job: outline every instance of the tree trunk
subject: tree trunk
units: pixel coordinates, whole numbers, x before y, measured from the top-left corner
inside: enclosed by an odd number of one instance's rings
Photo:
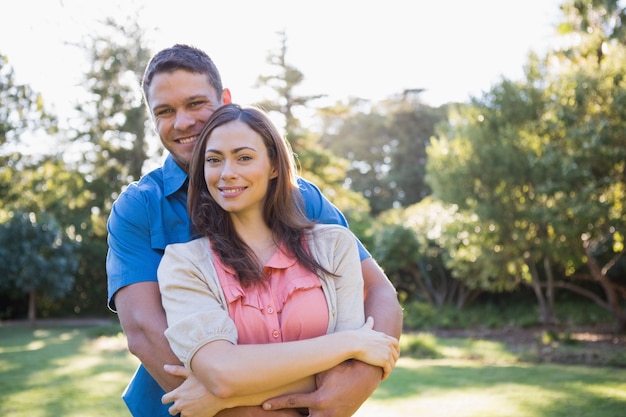
[[[621,306],[621,295],[615,284],[610,281],[606,274],[607,273],[605,268],[601,268],[597,261],[593,256],[590,246],[588,242],[584,242],[583,245],[587,258],[587,265],[589,268],[592,278],[601,286],[604,291],[609,309],[615,320],[616,331],[622,332],[626,332],[626,313]]]
[[[545,292],[548,309],[550,317],[548,317],[551,324],[555,324],[556,322],[555,306],[554,293],[554,278],[550,260],[547,256],[544,259],[544,269],[546,276],[546,292]]]
[[[35,326],[36,316],[36,291],[32,289],[29,293],[28,317],[28,320],[31,326]]]
[[[531,286],[535,293],[538,303],[539,308],[540,322],[544,325],[554,324],[555,321],[554,306],[550,304],[549,300],[546,300],[546,297],[542,289],[542,285],[535,263],[531,259],[527,259],[526,264],[528,265],[531,276]]]

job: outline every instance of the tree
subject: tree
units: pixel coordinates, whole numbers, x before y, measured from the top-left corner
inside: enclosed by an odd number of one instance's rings
[[[446,107],[434,108],[420,102],[418,94],[405,90],[400,100],[389,102],[391,119],[388,126],[391,138],[390,167],[386,180],[389,188],[395,190],[394,203],[406,207],[415,204],[432,193],[425,181],[426,149],[432,137],[436,135],[435,127],[447,119]]]
[[[454,239],[464,235],[451,231],[460,224],[464,224],[455,206],[446,206],[428,197],[408,208],[392,209],[378,215],[375,230],[374,256],[381,265],[403,298],[410,300],[421,299],[434,306],[453,305],[460,310],[477,297],[482,291],[484,286],[477,283],[459,279],[453,275],[454,271],[447,265],[453,255],[448,251],[453,245],[445,241],[454,235]]]
[[[323,113],[324,127],[323,144],[338,155],[351,161],[347,174],[347,182],[351,189],[365,195],[369,202],[373,216],[393,207],[406,207],[419,201],[431,193],[424,181],[426,158],[426,148],[435,132],[435,126],[446,119],[445,108],[433,108],[422,103],[419,98],[419,91],[406,90],[400,97],[394,97],[382,102],[373,104],[368,101],[355,99],[326,108]]]
[[[554,323],[554,289],[564,288],[588,297],[612,313],[619,329],[626,329],[626,316],[623,309],[625,287],[610,277],[624,254],[623,237],[626,233],[626,211],[624,205],[626,151],[624,147],[623,132],[626,128],[624,67],[625,49],[613,42],[599,65],[596,55],[579,56],[572,62],[562,54],[549,55],[544,61],[532,56],[524,80],[517,83],[505,79],[463,110],[461,114],[429,149],[428,180],[436,197],[477,215],[484,234],[480,255],[500,267],[499,279],[530,284],[537,297],[543,323]],[[603,295],[581,284],[582,278],[596,286]]]
[[[51,217],[45,214],[36,215],[32,212],[15,212],[10,220],[0,226],[0,287],[4,290],[27,293],[29,297],[28,318],[32,323],[36,318],[36,305],[38,297],[58,298],[66,294],[71,290],[73,283],[73,277],[78,263],[75,254],[75,248],[71,241],[65,236],[57,222]]]
[[[301,170],[301,175],[318,186],[325,195],[337,206],[343,211],[351,224],[360,227],[351,228],[358,233],[361,229],[365,234],[371,220],[363,215],[363,208],[368,206],[367,201],[360,194],[350,191],[344,185],[345,175],[348,165],[348,161],[338,157],[321,146],[319,135],[303,127],[296,114],[298,110],[310,106],[312,102],[324,96],[322,95],[299,95],[295,92],[304,79],[304,75],[287,61],[287,37],[285,31],[278,32],[281,45],[278,51],[272,51],[268,54],[267,62],[277,69],[275,74],[258,76],[258,87],[267,87],[274,93],[275,98],[264,100],[256,104],[269,112],[276,114],[283,118],[285,135],[293,150]],[[368,236],[358,236],[366,240]]]
[[[609,42],[618,42],[626,46],[626,8],[620,0],[569,0],[564,2],[561,8],[563,12],[563,20],[558,26],[559,32],[563,35],[573,35],[572,39],[581,36],[586,40],[582,42],[572,42],[571,46],[566,48],[562,52],[572,60],[577,56],[591,57],[600,65],[605,54],[605,49]]]
[[[144,31],[134,19],[129,17],[126,22],[120,23],[109,17],[100,24],[100,29],[89,36],[79,47],[83,49],[91,66],[85,76],[85,81],[88,97],[77,105],[80,122],[73,126],[73,141],[79,148],[83,157],[78,166],[85,174],[97,199],[93,202],[105,216],[109,212],[112,202],[123,185],[140,178],[145,161],[148,159],[147,133],[150,125],[142,100],[140,84],[144,69],[151,55],[150,50],[145,47]]]
[[[595,56],[588,56],[586,60],[578,59],[573,63],[561,62],[561,68],[567,68],[546,90],[549,95],[558,95],[560,99],[552,102],[546,114],[546,123],[553,134],[541,162],[548,163],[567,155],[560,171],[552,168],[554,175],[552,182],[543,186],[555,199],[554,218],[561,220],[555,223],[554,235],[577,245],[568,251],[559,251],[567,280],[557,282],[556,286],[573,291],[589,298],[612,313],[618,329],[626,332],[626,279],[615,274],[626,254],[622,240],[626,233],[626,208],[623,203],[626,192],[626,151],[623,133],[626,128],[626,65],[626,46],[613,42],[604,48],[604,57],[599,64]],[[603,297],[587,289],[583,282],[593,283],[602,289]]]
[[[287,35],[284,30],[277,33],[280,38],[280,47],[278,51],[269,51],[267,58],[267,63],[276,68],[278,72],[268,75],[259,75],[257,82],[257,87],[268,87],[276,93],[276,98],[262,101],[256,104],[270,112],[277,113],[284,121],[284,129],[288,139],[295,153],[298,154],[306,150],[306,135],[303,135],[302,126],[300,121],[295,114],[298,108],[306,107],[311,102],[325,96],[323,95],[298,95],[295,90],[304,80],[303,73],[287,62]]]
[[[137,23],[130,20],[120,24],[108,18],[79,46],[86,51],[90,68],[86,75],[87,98],[77,103],[78,117],[71,119],[69,129],[60,132],[54,129],[52,119],[44,110],[42,97],[25,86],[17,85],[13,80],[13,72],[6,64],[6,59],[0,60],[0,182],[0,196],[3,202],[0,212],[0,222],[8,220],[12,213],[21,210],[40,216],[44,212],[55,219],[69,240],[81,243],[75,250],[80,263],[75,272],[75,284],[64,300],[49,305],[50,311],[56,313],[79,313],[106,314],[106,277],[103,264],[106,253],[106,220],[112,204],[119,192],[128,182],[139,178],[149,153],[146,140],[150,127],[142,102],[140,80],[151,53],[144,45],[143,32]],[[26,136],[44,129],[64,142],[54,154],[28,159],[16,150]]]
[[[35,131],[45,128],[49,128],[53,125],[54,119],[50,114],[45,111],[43,99],[41,95],[33,90],[27,84],[16,84],[14,70],[9,64],[8,58],[0,53],[0,149],[7,144],[14,144],[19,141],[22,134],[27,131]]]
[[[54,157],[46,157],[35,166],[28,166],[20,170],[5,170],[0,178],[0,182],[7,182],[13,185],[4,198],[4,209],[10,212],[25,211],[35,213],[47,213],[55,219],[69,239],[76,242],[75,254],[80,265],[76,271],[73,288],[64,299],[58,299],[52,304],[40,305],[40,313],[45,314],[65,315],[75,313],[89,313],[96,315],[106,312],[105,302],[99,301],[106,297],[106,280],[103,269],[103,259],[106,253],[106,237],[105,220],[93,206],[94,196],[84,175],[77,170],[70,167],[63,160]]]
[[[106,222],[113,203],[122,188],[142,175],[145,163],[151,155],[146,139],[151,127],[142,99],[140,84],[144,69],[151,55],[144,38],[144,32],[133,16],[120,23],[109,17],[100,23],[97,29],[78,46],[85,51],[90,68],[85,75],[86,97],[77,104],[78,117],[69,134],[74,147],[81,158],[73,163],[72,170],[81,173],[84,183],[75,201],[76,206],[84,209],[80,221],[71,225],[81,239],[81,260],[73,293],[62,306],[76,313],[103,314],[107,312],[105,300],[107,279],[104,264],[107,249],[106,238]]]
[[[23,137],[27,133],[32,135],[38,132],[42,133],[54,131],[54,117],[45,110],[42,96],[31,89],[28,85],[16,83],[14,71],[8,62],[8,58],[0,53],[0,199],[6,204],[8,194],[12,193],[15,183],[12,179],[13,175],[22,170],[27,162],[18,147],[24,142]],[[8,215],[5,210],[0,209],[0,222]]]

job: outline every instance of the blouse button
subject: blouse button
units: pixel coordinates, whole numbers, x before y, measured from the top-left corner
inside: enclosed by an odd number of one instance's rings
[[[268,307],[267,309],[267,313],[272,314],[274,311],[275,310],[271,307]]]
[[[279,336],[279,332],[278,330],[274,330],[272,333],[272,334],[274,338],[278,338]]]

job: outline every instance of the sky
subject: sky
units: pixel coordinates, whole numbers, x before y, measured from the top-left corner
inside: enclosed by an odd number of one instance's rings
[[[280,47],[278,30],[287,32],[287,62],[301,71],[305,78],[298,92],[302,94],[325,94],[331,102],[352,97],[381,100],[409,89],[425,89],[421,100],[434,106],[453,101],[466,101],[471,96],[479,95],[503,77],[515,79],[520,77],[530,51],[544,53],[553,44],[561,0],[384,0],[225,0],[219,1],[165,0],[22,0],[12,2],[8,12],[0,18],[0,53],[8,57],[18,82],[28,84],[43,95],[44,101],[60,115],[74,107],[81,90],[80,85],[87,67],[83,52],[72,45],[99,26],[95,22],[111,16],[123,22],[122,16],[135,15],[144,29],[150,47],[154,52],[177,43],[187,43],[204,49],[215,61],[222,74],[224,85],[230,88],[235,102],[249,104],[261,98],[254,85],[259,75],[272,73],[266,62],[267,53]]]

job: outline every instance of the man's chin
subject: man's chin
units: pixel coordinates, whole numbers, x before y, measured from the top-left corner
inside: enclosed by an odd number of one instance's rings
[[[184,155],[171,153],[172,157],[178,166],[186,172],[188,173],[189,171],[190,159],[191,161],[191,155]]]

